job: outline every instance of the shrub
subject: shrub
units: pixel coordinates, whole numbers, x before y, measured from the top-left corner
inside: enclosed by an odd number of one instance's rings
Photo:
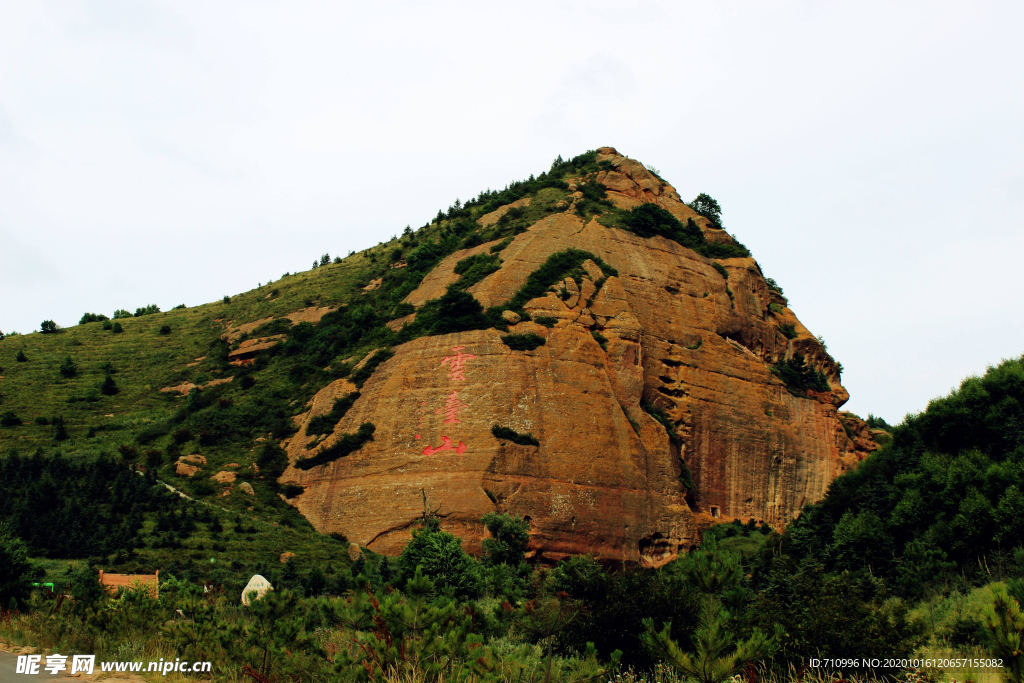
[[[52,417],[51,423],[54,427],[54,439],[59,442],[69,439],[69,435],[67,431],[63,417],[59,416]]]
[[[225,295],[222,300],[224,304],[229,304],[231,303],[231,299],[230,296]]]
[[[100,314],[86,312],[82,317],[79,322],[79,324],[86,324],[88,323],[105,321],[109,320],[107,316]]]
[[[304,492],[304,487],[293,484],[287,484],[282,487],[281,492],[287,499],[293,499]]]
[[[483,539],[483,544],[484,563],[494,565],[502,564],[518,567],[523,561],[529,542],[529,523],[523,519],[509,514],[488,513],[482,517],[481,521],[491,534],[491,538]]]
[[[174,443],[181,444],[190,441],[193,437],[192,431],[187,427],[183,427],[174,431],[172,435],[172,439]]]
[[[186,308],[186,305],[183,303],[173,307],[172,311],[173,310],[182,310]]]
[[[55,322],[51,320],[44,320],[41,324],[41,332],[45,334],[51,333],[55,333],[59,330]]]
[[[152,471],[157,469],[162,464],[163,454],[159,449],[147,449],[145,452],[145,463],[147,470]]]
[[[10,610],[12,604],[15,609],[24,604],[32,590],[32,583],[43,575],[43,570],[30,561],[28,549],[22,540],[14,536],[6,523],[0,523],[0,604],[2,608]]]
[[[771,302],[768,307],[770,313],[777,315],[784,313],[784,308],[779,303]]]
[[[682,439],[678,434],[675,426],[664,412],[647,399],[643,399],[640,404],[642,409],[646,412],[664,427],[671,441],[676,444],[682,444]]]
[[[454,268],[454,273],[461,275],[460,279],[450,287],[464,290],[479,282],[488,275],[500,269],[500,261],[496,255],[488,254],[478,254],[461,259]]]
[[[598,257],[586,251],[575,249],[570,249],[554,253],[536,270],[529,275],[526,282],[507,305],[509,309],[521,309],[523,305],[532,299],[543,296],[556,283],[573,274],[581,276],[583,262],[589,259],[595,262],[606,275],[618,275],[617,271]]]
[[[803,392],[808,390],[823,391],[830,391],[830,386],[824,373],[806,365],[804,356],[799,353],[794,353],[792,359],[781,361],[774,366],[773,371],[786,385],[790,389],[796,392]]]
[[[441,298],[427,303],[419,311],[414,326],[407,326],[403,331],[409,330],[408,334],[413,334],[414,330],[423,330],[432,335],[438,335],[470,330],[485,329],[492,325],[484,314],[482,306],[470,293],[461,290],[450,288]]]
[[[109,320],[105,320],[102,325],[102,329],[106,331],[107,330],[111,330],[113,325]]]
[[[171,327],[168,325],[162,325],[159,330],[159,334],[162,335],[167,335],[171,334]]]
[[[717,262],[712,262],[712,266],[724,279],[729,280],[729,274],[726,268],[721,264]]]
[[[798,334],[795,328],[795,323],[784,323],[780,325],[780,332],[788,339],[792,339],[796,338]]]
[[[331,412],[311,418],[306,428],[305,433],[310,436],[326,434],[332,433],[335,427],[359,397],[360,393],[356,391],[334,401]]]
[[[116,395],[119,391],[115,381],[111,375],[107,374],[104,380],[100,386],[100,392],[104,395],[109,396]]]
[[[114,311],[113,318],[114,320],[123,319],[133,317],[130,311],[123,309],[119,309]]]
[[[496,424],[492,426],[492,433],[497,439],[510,441],[519,445],[524,445],[539,446],[539,441],[529,433],[525,434],[521,434],[509,428],[500,426]]]
[[[16,362],[27,362],[28,358],[23,349],[19,349],[15,357]]]
[[[774,279],[769,277],[765,277],[764,280],[769,289],[778,293],[783,296],[784,294],[783,290]]]
[[[372,423],[367,422],[362,424],[355,434],[345,434],[331,446],[322,450],[314,457],[298,461],[294,466],[300,469],[308,470],[346,456],[359,449],[367,442],[373,439],[375,427]]]
[[[436,518],[430,517],[424,526],[413,531],[412,539],[403,550],[397,561],[401,577],[404,582],[413,579],[418,569],[433,580],[437,588],[443,591],[450,591],[459,596],[474,597],[480,592],[480,574],[478,565],[462,548],[460,539],[448,532],[441,530]]]
[[[390,317],[391,319],[395,319],[416,313],[415,307],[411,304],[403,302],[395,305],[391,312]]]
[[[137,308],[134,314],[134,317],[141,317],[147,315],[155,314],[160,312],[159,306],[152,304],[144,307]]]
[[[23,424],[22,420],[12,411],[7,411],[0,416],[0,426],[7,427],[12,427],[19,426]]]
[[[491,246],[489,250],[491,254],[496,254],[502,251],[512,243],[514,237],[509,237],[496,244]]]
[[[533,318],[533,321],[548,328],[553,328],[558,321],[558,318],[550,316],[537,316]]]
[[[319,266],[325,266],[331,263],[331,258],[329,253],[324,253],[321,257],[319,262]]]
[[[708,258],[729,258],[750,256],[749,252],[744,246],[737,243],[724,244],[707,242],[701,229],[692,218],[688,220],[685,226],[673,215],[666,210],[653,204],[642,204],[629,211],[617,211],[600,219],[603,223],[616,227],[623,227],[644,238],[659,235],[672,240]]]
[[[114,322],[112,326],[112,333],[114,334],[118,334],[123,332],[123,328],[120,322]]]
[[[867,425],[870,429],[881,429],[892,432],[894,428],[883,419],[884,418],[874,416],[873,414],[869,413],[867,418],[865,421]]]
[[[717,227],[721,228],[721,208],[717,201],[705,193],[701,193],[687,205],[700,215],[706,218],[710,221]]]
[[[607,351],[607,347],[608,339],[601,334],[597,331],[591,331],[592,336],[602,349],[603,350]]]
[[[378,366],[394,356],[394,352],[390,349],[380,349],[367,361],[361,367],[350,374],[350,379],[357,387],[361,389],[366,380],[370,378]]]
[[[78,375],[78,369],[77,365],[70,356],[67,356],[59,368],[59,371],[62,377],[69,379]]]
[[[40,417],[36,417],[34,421],[36,425],[43,426],[48,426],[50,423],[49,419],[43,416],[38,416]]]
[[[502,336],[501,341],[513,351],[528,351],[533,350],[540,346],[543,346],[546,342],[545,338],[532,332],[528,332],[523,334],[511,334]]]

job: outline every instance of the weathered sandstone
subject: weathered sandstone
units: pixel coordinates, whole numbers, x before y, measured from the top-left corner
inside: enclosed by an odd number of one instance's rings
[[[304,435],[304,425],[350,389],[336,382],[317,395],[297,434],[287,445],[291,463],[314,455],[366,421],[376,425],[374,440],[347,457],[307,471],[290,467],[280,481],[306,487],[292,502],[322,533],[340,532],[353,542],[378,552],[399,553],[423,511],[423,495],[447,529],[462,536],[468,549],[479,552],[484,530],[479,518],[490,511],[508,511],[531,521],[531,553],[546,562],[579,552],[653,566],[663,564],[698,542],[701,530],[716,521],[753,518],[778,527],[794,517],[805,503],[820,499],[835,476],[858,463],[858,445],[848,438],[836,411],[847,399],[834,360],[787,308],[773,315],[768,304],[785,302],[768,288],[753,258],[720,260],[730,276],[725,280],[705,257],[662,237],[646,239],[567,212],[550,215],[519,235],[501,252],[502,268],[468,289],[486,307],[506,303],[550,254],[572,247],[589,251],[619,271],[606,279],[592,260],[582,281],[564,280],[565,299],[552,292],[525,305],[529,313],[557,318],[554,328],[506,319],[514,332],[535,332],[547,342],[533,351],[511,351],[494,329],[420,338],[395,348],[395,356],[378,368],[333,434],[320,442]],[[733,239],[682,204],[676,191],[637,163],[605,147],[598,158],[615,166],[601,175],[613,202],[626,207],[653,201],[684,221],[694,217],[712,243]],[[790,393],[769,367],[798,351],[827,376],[833,390],[799,397]],[[406,300],[416,306],[439,297],[458,277],[452,270],[461,258],[488,250],[492,242],[445,257]],[[535,436],[540,446],[519,446],[492,436],[494,424]],[[696,489],[688,492],[679,481],[685,465],[692,474]],[[647,412],[653,407],[668,416],[672,434]],[[797,337],[788,340],[778,329],[783,322],[793,322]]]

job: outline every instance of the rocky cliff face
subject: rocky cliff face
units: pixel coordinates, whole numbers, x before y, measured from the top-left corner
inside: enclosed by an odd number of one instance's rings
[[[699,541],[700,530],[717,521],[754,518],[778,527],[793,517],[805,503],[821,499],[830,481],[861,458],[836,413],[849,396],[840,384],[837,364],[768,286],[753,258],[721,259],[727,279],[704,257],[664,237],[645,238],[580,217],[568,206],[520,233],[501,253],[502,267],[468,290],[486,307],[507,302],[551,254],[571,248],[585,250],[614,267],[619,275],[607,277],[593,260],[583,264],[587,274],[525,305],[532,318],[547,317],[546,326],[527,319],[510,326],[510,332],[540,334],[546,343],[531,351],[511,351],[495,328],[420,338],[394,348],[394,356],[377,369],[332,435],[311,449],[303,430],[286,444],[292,462],[312,456],[365,421],[376,425],[375,439],[353,454],[307,472],[290,466],[281,481],[307,487],[293,503],[321,532],[340,532],[361,546],[389,554],[400,552],[426,502],[470,550],[479,549],[484,532],[480,517],[490,511],[508,511],[530,520],[533,553],[549,561],[580,552],[653,566],[663,564]],[[733,240],[685,205],[672,187],[610,147],[600,149],[604,168],[597,177],[616,206],[627,208],[654,202],[684,222],[695,219],[710,243]],[[797,352],[827,377],[833,391],[796,396],[771,372],[771,366]],[[454,264],[469,255],[489,252],[491,242],[447,256],[406,300],[417,307],[440,296],[455,279]],[[343,379],[317,395],[303,421],[330,410],[331,399],[351,390]],[[536,438],[540,445],[519,445],[492,435],[495,424]],[[786,323],[793,325],[792,340],[779,330]],[[684,487],[685,471],[692,473],[693,490]]]

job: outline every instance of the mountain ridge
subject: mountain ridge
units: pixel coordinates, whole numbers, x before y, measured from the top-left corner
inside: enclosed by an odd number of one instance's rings
[[[423,371],[403,366],[406,348],[418,348],[435,368],[460,345],[484,343],[482,355],[518,362],[533,373],[540,357],[556,369],[555,348],[578,355],[605,387],[609,405],[621,413],[590,432],[615,434],[609,473],[509,511],[534,519],[533,552],[550,560],[588,547],[607,557],[659,565],[696,542],[701,528],[717,520],[749,515],[768,524],[781,525],[864,455],[847,437],[835,410],[849,398],[839,381],[839,366],[790,311],[781,290],[771,288],[754,259],[721,227],[714,209],[699,214],[654,172],[608,147],[566,161],[559,159],[542,175],[455,205],[419,230],[333,263],[324,257],[316,268],[211,305],[121,319],[121,336],[97,320],[59,334],[10,337],[0,343],[0,363],[11,377],[0,382],[1,410],[25,415],[25,422],[59,417],[70,429],[70,439],[55,442],[48,425],[28,424],[0,430],[0,443],[17,448],[43,447],[86,454],[117,450],[126,461],[173,476],[180,457],[199,453],[211,463],[181,482],[196,495],[218,495],[240,508],[253,501],[223,475],[226,463],[236,461],[254,476],[258,513],[291,516],[284,501],[295,505],[320,529],[394,552],[404,543],[405,531],[385,543],[381,530],[325,521],[335,513],[346,468],[369,459],[404,430],[371,405],[386,405],[381,389],[398,373]],[[474,504],[445,518],[474,549],[482,537],[477,514],[501,495],[481,484],[485,474],[497,489],[524,475],[493,464],[530,454],[515,449],[546,451],[559,431],[536,430],[540,447],[505,444],[491,434],[493,425],[530,433],[532,422],[501,424],[502,415],[484,410],[472,429],[488,460],[472,470]],[[624,464],[642,450],[644,464],[634,471],[633,500],[609,505],[605,521],[578,537],[572,512],[559,522],[553,495],[575,495],[607,477],[624,477]],[[392,347],[397,356],[372,365],[358,396],[311,451],[305,451],[309,421],[332,413],[334,400],[353,394],[358,382],[347,385],[379,351]],[[747,398],[737,421],[706,410],[715,400],[686,398],[691,388],[728,397],[751,371],[770,394]],[[543,288],[556,290],[516,302],[517,294],[561,247],[587,252],[589,256]],[[402,511],[379,523],[386,529],[407,528],[422,511],[423,481],[407,485],[401,504],[375,503],[374,509]],[[303,472],[295,464],[330,448],[368,423],[376,428],[349,455]],[[255,451],[279,440],[287,450],[289,467],[279,485],[257,470]],[[746,434],[768,418],[786,423],[770,447]],[[535,351],[513,352],[501,339],[504,334],[532,335],[544,341]],[[713,387],[699,377],[709,363],[732,367],[736,376]],[[450,453],[438,433],[429,447],[416,442],[411,455]],[[81,360],[77,374],[63,378],[56,367],[64,359]],[[609,529],[641,510],[629,534]],[[756,462],[741,463],[732,450],[757,449]],[[793,420],[810,420],[813,439],[803,439]],[[101,378],[110,379],[118,393],[99,392]],[[770,448],[786,460],[773,470]],[[398,382],[389,395],[400,396],[409,389]],[[367,516],[354,504],[343,514]],[[651,311],[668,311],[670,321],[659,320]],[[14,359],[17,350],[29,355],[26,364]],[[695,252],[724,254],[717,261]],[[724,434],[731,447],[715,446]]]

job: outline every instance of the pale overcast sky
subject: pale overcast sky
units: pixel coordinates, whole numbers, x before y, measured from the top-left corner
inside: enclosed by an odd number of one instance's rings
[[[432,217],[440,207],[546,169],[553,159],[605,145],[658,168],[686,199],[706,191],[721,202],[725,226],[752,250],[765,272],[780,282],[798,316],[844,365],[851,410],[896,421],[990,364],[1024,353],[1020,266],[1024,235],[1024,2],[514,2],[7,2],[0,4],[0,331],[31,331],[46,317],[73,326],[83,312],[209,302],[309,266],[316,256],[362,249]]]

